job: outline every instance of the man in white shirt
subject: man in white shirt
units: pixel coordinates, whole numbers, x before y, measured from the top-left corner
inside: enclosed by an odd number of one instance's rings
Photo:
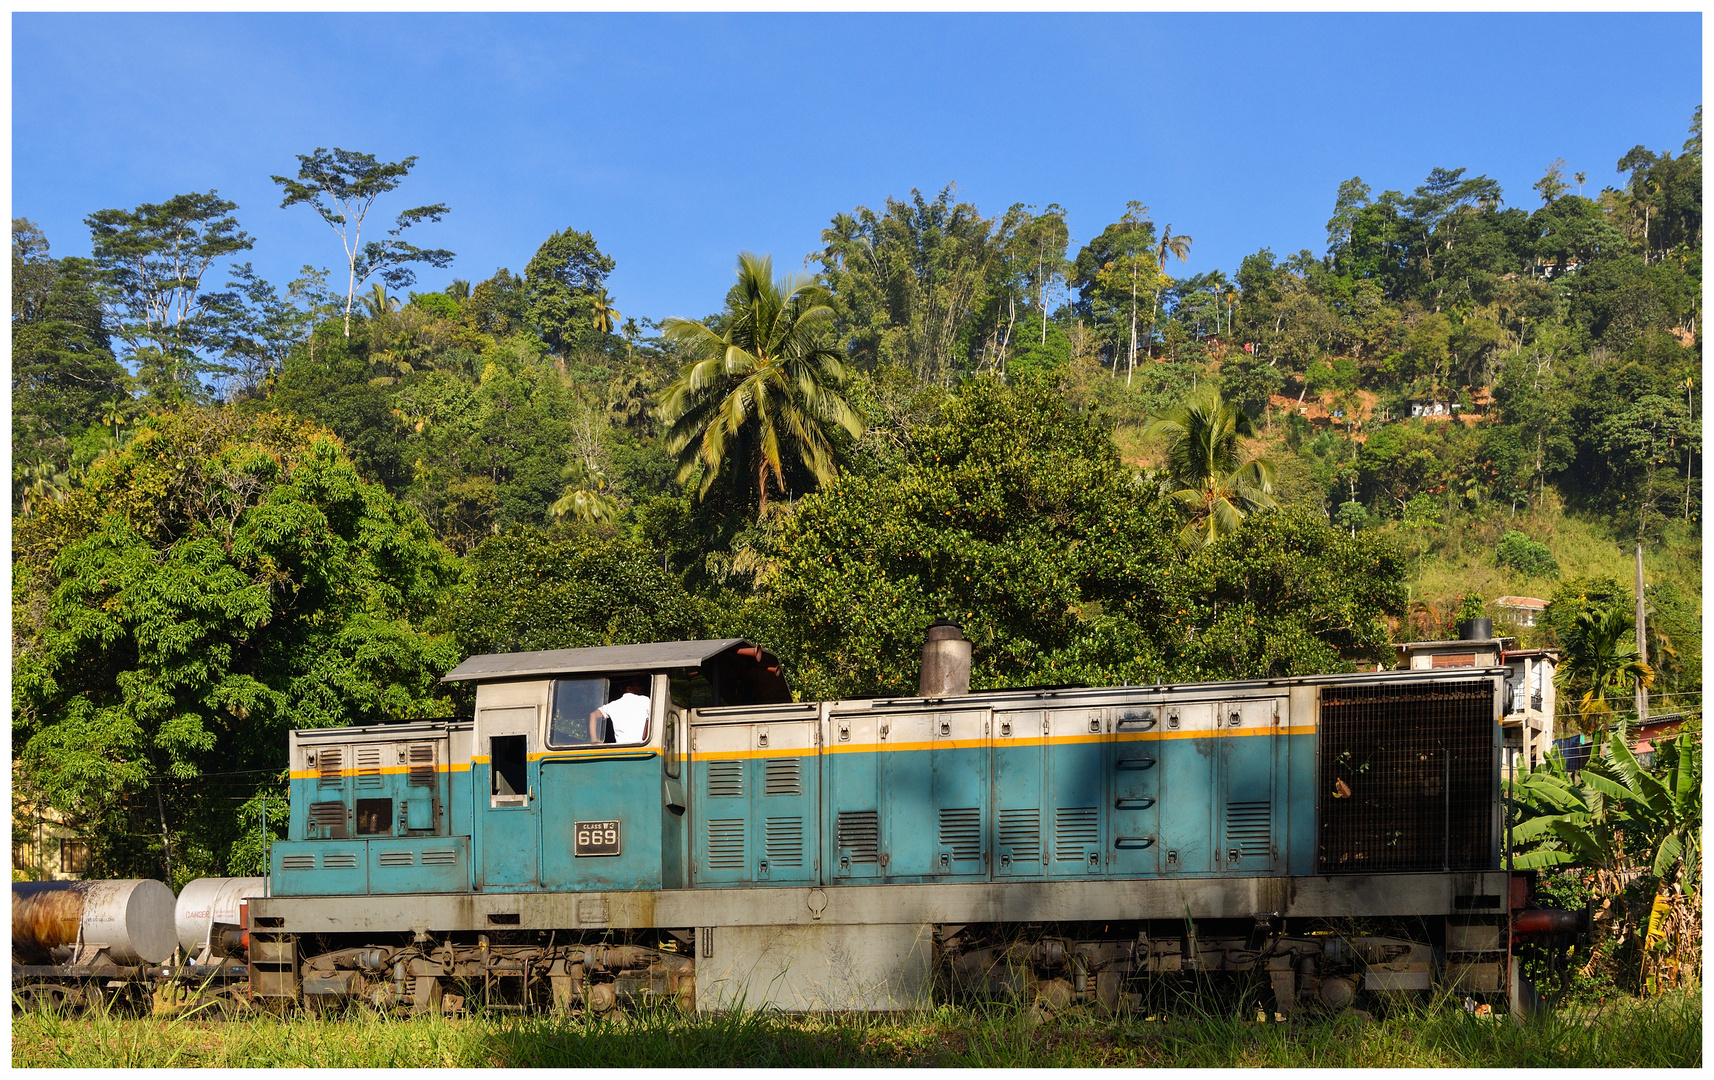
[[[620,744],[643,742],[647,732],[647,724],[650,712],[650,698],[646,696],[647,682],[641,677],[631,677],[626,680],[623,695],[592,712],[590,718],[592,726],[598,717],[606,717],[610,723],[611,736],[609,741]]]

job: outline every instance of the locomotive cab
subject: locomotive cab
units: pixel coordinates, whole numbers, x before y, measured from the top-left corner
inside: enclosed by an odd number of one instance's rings
[[[740,639],[473,656],[443,679],[476,683],[474,718],[295,731],[291,738],[293,798],[289,840],[275,845],[272,859],[278,895],[651,890],[686,886],[683,762],[688,735],[684,718],[688,708],[790,701],[775,657]]]

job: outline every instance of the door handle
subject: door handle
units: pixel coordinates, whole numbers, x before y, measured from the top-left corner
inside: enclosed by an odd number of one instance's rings
[[[1139,798],[1120,798],[1116,800],[1115,808],[1122,810],[1141,810],[1151,808],[1157,801],[1152,797],[1141,797]]]

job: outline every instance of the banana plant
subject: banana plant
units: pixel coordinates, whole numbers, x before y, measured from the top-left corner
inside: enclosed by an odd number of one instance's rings
[[[1574,778],[1557,752],[1515,784],[1512,795],[1520,816],[1512,831],[1514,846],[1532,846],[1513,855],[1515,868],[1525,869],[1574,864],[1623,873],[1629,871],[1646,873],[1667,885],[1682,868],[1693,872],[1700,862],[1701,784],[1700,742],[1688,734],[1660,742],[1652,771],[1641,766],[1621,735],[1614,732],[1603,758],[1591,762]]]

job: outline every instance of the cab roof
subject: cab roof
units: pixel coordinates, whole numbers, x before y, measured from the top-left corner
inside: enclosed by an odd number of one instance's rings
[[[724,639],[683,641],[478,655],[467,659],[442,678],[441,682],[476,681],[628,670],[655,670],[699,667],[721,654],[740,646],[756,647],[744,639]]]

